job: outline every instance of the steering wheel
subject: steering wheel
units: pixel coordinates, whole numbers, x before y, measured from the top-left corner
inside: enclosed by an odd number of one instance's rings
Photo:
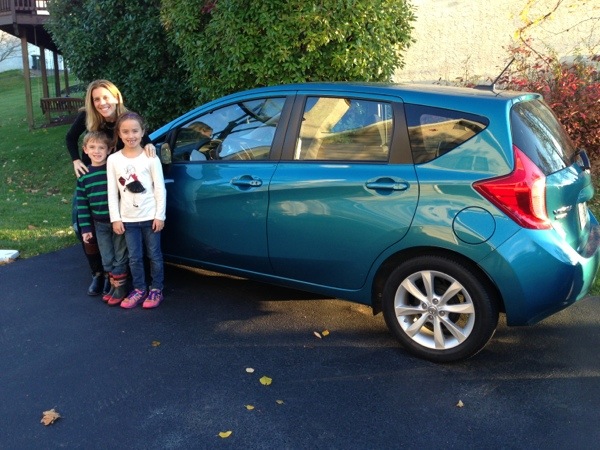
[[[208,142],[202,145],[198,150],[206,155],[208,159],[212,160],[216,160],[220,159],[218,156],[220,147],[223,141],[219,139],[213,139]]]

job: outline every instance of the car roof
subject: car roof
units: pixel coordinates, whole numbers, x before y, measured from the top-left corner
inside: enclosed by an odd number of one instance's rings
[[[345,92],[349,93],[356,92],[375,94],[397,95],[403,97],[415,95],[425,95],[430,94],[438,96],[458,97],[495,98],[511,99],[528,93],[512,91],[493,90],[491,85],[476,88],[468,87],[451,86],[435,84],[417,83],[353,82],[305,82],[307,83],[286,84],[260,87],[240,92],[232,95],[241,94],[245,95],[257,93],[275,93],[293,91],[314,91]]]
[[[225,102],[232,102],[260,96],[292,95],[296,94],[315,95],[322,93],[334,94],[386,96],[395,97],[405,103],[430,103],[440,107],[448,107],[462,101],[468,100],[473,103],[485,104],[498,103],[512,103],[518,98],[535,97],[540,95],[525,92],[493,90],[491,86],[483,88],[475,88],[439,85],[435,84],[368,82],[305,82],[307,83],[284,84],[260,87],[238,92],[213,100],[195,108],[152,133],[153,138],[165,132],[176,122],[180,123],[195,114],[200,109],[211,108]]]

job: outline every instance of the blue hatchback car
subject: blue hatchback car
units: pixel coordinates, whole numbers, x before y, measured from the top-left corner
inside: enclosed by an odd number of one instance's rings
[[[204,105],[167,124],[151,135],[163,160],[167,192],[167,222],[162,236],[165,260],[318,293],[370,305],[375,313],[383,312],[388,327],[408,351],[420,357],[442,363],[471,357],[483,348],[494,333],[500,313],[505,313],[508,325],[531,325],[586,296],[599,266],[599,226],[585,204],[594,196],[587,153],[574,147],[561,126],[538,94],[420,85],[352,83],[317,83],[266,87],[230,95]]]

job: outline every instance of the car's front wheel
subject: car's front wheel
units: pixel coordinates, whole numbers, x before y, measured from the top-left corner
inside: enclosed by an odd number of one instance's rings
[[[408,351],[420,357],[436,362],[450,362],[471,357],[482,349],[493,335],[498,321],[498,307],[491,289],[484,283],[479,281],[473,271],[458,261],[450,258],[438,256],[420,256],[407,261],[399,266],[390,275],[383,290],[383,312],[387,325]]]

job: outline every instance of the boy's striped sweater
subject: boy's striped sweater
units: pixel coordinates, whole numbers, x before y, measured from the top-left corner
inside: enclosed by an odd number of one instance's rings
[[[89,172],[78,179],[76,196],[77,206],[77,213],[79,225],[82,234],[93,231],[93,221],[110,222],[107,191],[107,179],[106,164],[99,166],[88,166]]]

